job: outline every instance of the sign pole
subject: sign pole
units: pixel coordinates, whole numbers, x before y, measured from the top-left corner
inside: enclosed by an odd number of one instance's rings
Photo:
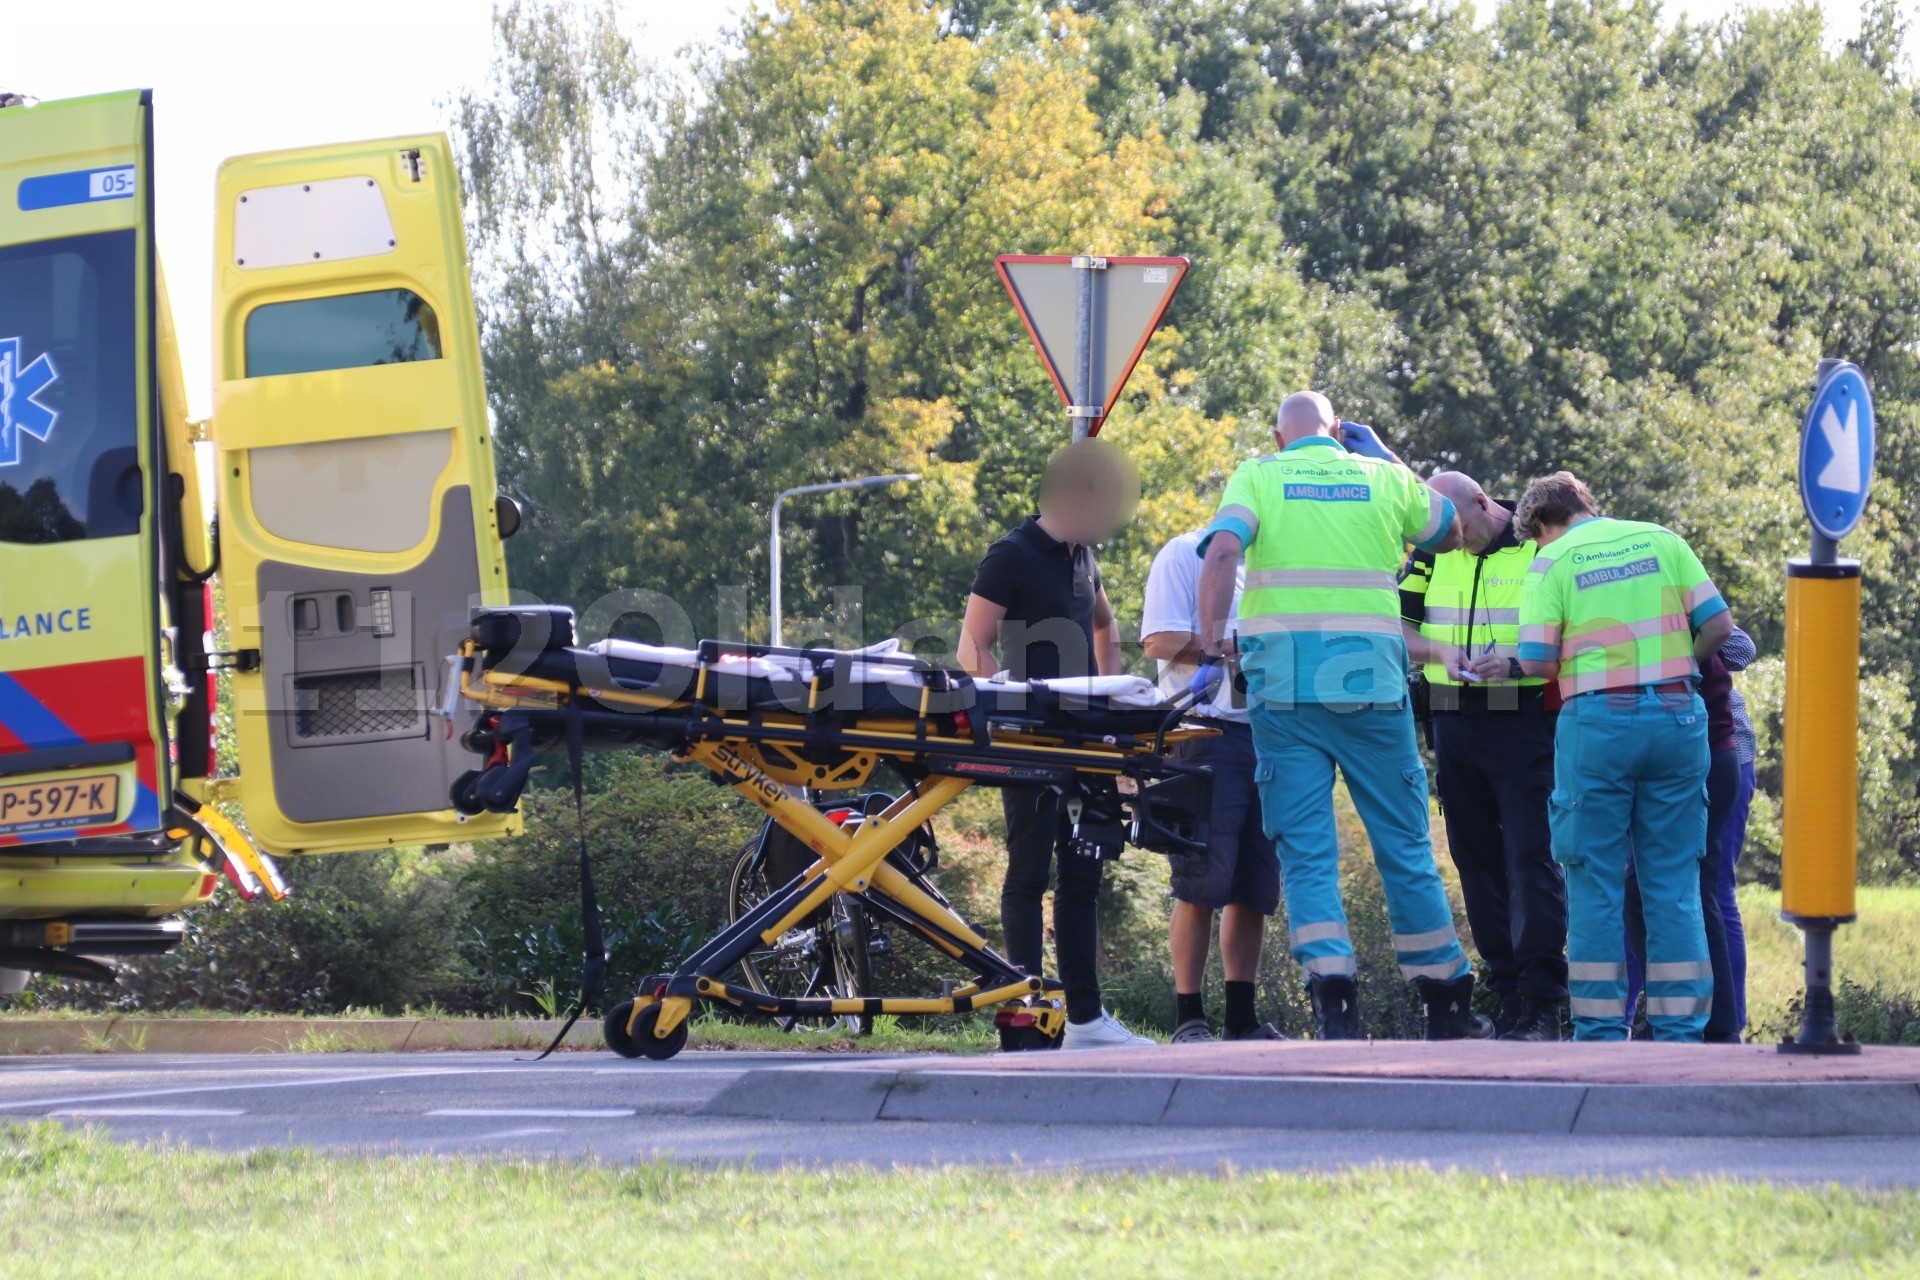
[[[1803,931],[1805,988],[1802,1027],[1798,1037],[1779,1044],[1782,1053],[1849,1054],[1860,1052],[1858,1043],[1838,1033],[1832,982],[1832,946],[1835,929],[1856,917],[1859,663],[1861,565],[1837,555],[1838,542],[1858,524],[1870,486],[1875,441],[1870,394],[1859,368],[1842,360],[1821,360],[1815,395],[1803,426],[1799,484],[1813,531],[1808,557],[1789,561],[1783,805],[1782,919]]]
[[[1105,333],[1095,334],[1094,271],[1107,269],[1107,258],[1078,254],[1071,260],[1077,279],[1074,363],[1072,374],[1072,402],[1068,407],[1071,440],[1078,441],[1089,438],[1091,425],[1104,413],[1094,386],[1094,355],[1097,342],[1104,345]]]

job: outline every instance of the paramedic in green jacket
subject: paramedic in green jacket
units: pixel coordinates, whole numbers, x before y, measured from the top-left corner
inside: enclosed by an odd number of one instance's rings
[[[1649,1022],[1658,1040],[1700,1042],[1710,1012],[1713,987],[1700,895],[1698,864],[1706,837],[1705,783],[1710,761],[1705,707],[1697,689],[1701,665],[1733,631],[1726,603],[1685,541],[1659,525],[1601,517],[1590,490],[1571,473],[1561,472],[1533,484],[1515,510],[1516,534],[1539,544],[1520,605],[1520,656],[1525,673],[1557,680],[1564,704],[1556,729],[1555,786],[1550,802],[1553,855],[1567,870],[1569,920],[1568,977],[1576,1040],[1627,1040],[1625,955],[1622,924],[1627,859],[1633,856],[1647,929],[1646,1001]]]
[[[1370,430],[1338,423],[1325,396],[1303,391],[1286,397],[1279,414],[1276,452],[1237,467],[1199,547],[1204,561],[1199,593],[1203,654],[1217,659],[1238,565],[1245,554],[1245,584],[1234,623],[1246,683],[1265,831],[1278,842],[1292,953],[1306,971],[1320,1038],[1358,1037],[1356,964],[1341,897],[1332,788],[1337,764],[1368,832],[1382,880],[1401,974],[1418,984],[1427,1012],[1428,1039],[1463,1038],[1474,1024],[1468,1006],[1473,980],[1431,850],[1427,774],[1418,753],[1406,682],[1407,650],[1400,630],[1397,573],[1408,544],[1439,552],[1460,545],[1453,505],[1385,451]]]

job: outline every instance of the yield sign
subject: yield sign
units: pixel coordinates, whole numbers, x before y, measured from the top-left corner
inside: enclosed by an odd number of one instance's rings
[[[1875,422],[1871,395],[1861,370],[1850,362],[1835,361],[1821,381],[1803,424],[1799,471],[1799,481],[1806,512],[1818,533],[1837,542],[1851,532],[1861,518],[1870,491],[1875,452]]]
[[[1112,409],[1184,277],[1190,261],[1182,257],[1096,257],[1061,255],[1001,255],[995,259],[997,270],[1057,390],[1076,422],[1087,419],[1087,435],[1097,434],[1100,422]]]

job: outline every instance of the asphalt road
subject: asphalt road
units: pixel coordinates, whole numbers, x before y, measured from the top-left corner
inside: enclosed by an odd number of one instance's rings
[[[1920,1138],[1629,1139],[1417,1133],[1155,1128],[1089,1124],[871,1122],[839,1125],[707,1117],[695,1113],[708,1098],[746,1069],[795,1062],[796,1055],[695,1052],[663,1064],[624,1061],[604,1052],[564,1054],[537,1064],[510,1053],[453,1052],[428,1054],[116,1055],[0,1059],[0,1116],[46,1117],[103,1127],[123,1141],[173,1140],[231,1150],[277,1145],[378,1152],[589,1154],[615,1161],[656,1158],[761,1164],[852,1162],[876,1166],[975,1163],[1054,1167],[1216,1170],[1221,1167],[1325,1170],[1388,1163],[1494,1172],[1609,1176],[1704,1175],[1814,1182],[1920,1185]]]

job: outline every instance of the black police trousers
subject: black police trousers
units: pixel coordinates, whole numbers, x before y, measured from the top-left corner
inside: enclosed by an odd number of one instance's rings
[[[1567,913],[1564,871],[1552,858],[1548,802],[1554,786],[1554,737],[1557,714],[1538,711],[1440,713],[1433,716],[1438,789],[1452,858],[1456,865],[1475,946],[1487,967],[1487,988],[1546,1001],[1560,1001],[1567,997]]]
[[[1043,974],[1044,899],[1057,862],[1058,882],[1054,892],[1053,915],[1056,954],[1069,1021],[1083,1024],[1101,1014],[1101,992],[1098,974],[1097,900],[1104,863],[1068,850],[1068,822],[1057,795],[1045,787],[1003,787],[1001,792],[1007,831],[1008,864],[1002,891],[1002,924],[1009,959],[1031,975]]]

